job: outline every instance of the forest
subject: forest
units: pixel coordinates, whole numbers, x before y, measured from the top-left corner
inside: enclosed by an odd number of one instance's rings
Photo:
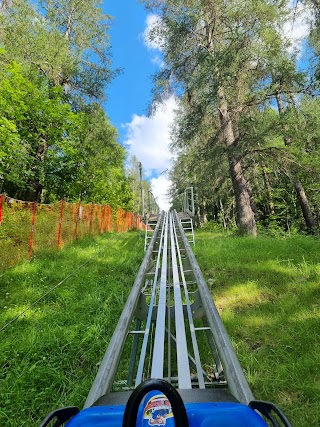
[[[65,0],[41,0],[34,2],[22,0],[0,2],[0,152],[0,192],[17,199],[47,203],[65,199],[71,201],[82,200],[86,202],[107,203],[115,207],[138,210],[140,190],[138,160],[133,157],[125,168],[127,154],[125,149],[119,142],[116,128],[112,125],[104,109],[107,87],[121,70],[113,69],[110,53],[110,42],[108,34],[111,17],[103,14],[96,0],[77,2]],[[151,188],[144,179],[143,185],[147,189]]]
[[[173,130],[172,148],[177,157],[170,174],[173,184],[172,195],[178,207],[179,194],[190,185],[196,189],[199,220],[205,222],[209,219],[217,221],[225,227],[237,227],[242,234],[256,235],[259,229],[314,232],[319,226],[319,111],[319,48],[319,3],[315,1],[252,0],[246,1],[209,1],[145,0],[146,8],[160,17],[149,36],[160,44],[165,65],[155,78],[155,97],[160,99],[170,93],[179,94],[179,106],[177,122]],[[303,44],[291,38],[289,29],[299,25],[299,21],[311,29]]]
[[[180,209],[181,195],[187,186],[195,188],[198,225],[212,219],[225,228],[236,228],[243,234],[255,235],[262,229],[314,233],[318,228],[320,219],[319,168],[320,109],[319,94],[320,69],[319,4],[316,0],[294,1],[275,0],[241,1],[172,1],[144,0],[145,9],[159,16],[149,36],[161,45],[164,65],[154,78],[154,103],[174,94],[178,101],[177,119],[172,130],[172,148],[175,158],[170,174],[172,206]],[[131,158],[128,163],[126,150],[118,141],[117,130],[111,123],[103,107],[107,88],[121,71],[112,65],[108,32],[113,18],[103,14],[97,1],[76,2],[68,0],[1,1],[0,28],[1,47],[0,124],[0,192],[19,199],[47,203],[63,199],[104,202],[141,213],[138,158]],[[303,20],[310,30],[303,44],[290,37],[288,30]],[[151,187],[145,179],[143,184],[146,193]]]

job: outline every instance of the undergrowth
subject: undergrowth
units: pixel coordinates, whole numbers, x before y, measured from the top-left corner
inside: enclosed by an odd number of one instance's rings
[[[1,344],[0,361],[0,427],[38,426],[46,414],[59,407],[74,405],[82,407],[97,372],[99,362],[103,356],[130,290],[143,257],[143,243],[135,231],[124,234],[111,234],[82,240],[58,253],[43,253],[35,257],[30,264],[26,262],[5,272],[0,275],[0,328],[21,312],[30,304],[63,279],[92,256],[98,255],[16,321],[0,333]]]
[[[256,399],[268,400],[277,403],[285,412],[295,427],[320,426],[320,251],[320,242],[318,238],[303,236],[293,236],[286,238],[259,237],[254,239],[201,231],[196,234],[195,253],[221,316],[229,334]]]

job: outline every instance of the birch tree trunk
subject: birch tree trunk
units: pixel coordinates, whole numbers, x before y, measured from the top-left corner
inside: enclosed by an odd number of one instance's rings
[[[206,202],[205,199],[202,203],[203,209],[203,222],[205,225],[208,221],[207,216],[207,209]]]

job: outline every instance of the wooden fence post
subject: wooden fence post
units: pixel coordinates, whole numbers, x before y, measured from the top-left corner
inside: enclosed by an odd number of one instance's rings
[[[112,213],[110,205],[108,205],[107,208],[107,215],[106,230],[109,232],[113,231],[113,230]]]
[[[123,209],[119,208],[117,214],[117,223],[116,230],[117,232],[121,232],[122,230],[122,210]]]
[[[31,227],[29,239],[28,255],[28,259],[30,260],[32,252],[33,243],[34,227],[36,215],[37,202],[33,202],[32,213]]]

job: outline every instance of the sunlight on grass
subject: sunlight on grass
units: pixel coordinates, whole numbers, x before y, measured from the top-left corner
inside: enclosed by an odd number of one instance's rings
[[[248,281],[248,282],[237,285],[230,288],[221,296],[216,300],[218,307],[222,309],[229,309],[241,305],[241,306],[245,305],[250,306],[257,304],[261,301],[261,294],[255,282]]]
[[[273,401],[279,405],[289,417],[295,427],[307,427],[320,425],[320,352],[320,242],[317,238],[305,236],[295,236],[283,239],[266,237],[244,238],[204,232],[200,231],[196,235],[196,243],[195,252],[199,263],[249,382],[256,398]]]
[[[29,263],[22,264],[1,274],[1,296],[0,327],[93,256],[93,260],[81,269],[3,332],[1,338],[0,369],[0,426],[13,427],[36,425],[52,409],[62,406],[83,404],[131,288],[143,256],[143,242],[136,233],[106,235],[80,241],[58,253],[39,254]],[[261,237],[254,239],[221,234],[197,232],[195,252],[199,263],[247,377],[256,398],[274,401],[287,413],[295,427],[320,426],[320,350],[320,241],[314,237],[299,236],[283,239]],[[127,369],[126,361],[121,368],[124,373]]]
[[[316,307],[311,307],[311,311],[310,311],[306,309],[300,311],[302,312],[297,313],[294,315],[289,319],[287,320],[298,322],[300,321],[301,322],[307,321],[313,319],[319,319],[320,321],[320,306],[314,306]]]

